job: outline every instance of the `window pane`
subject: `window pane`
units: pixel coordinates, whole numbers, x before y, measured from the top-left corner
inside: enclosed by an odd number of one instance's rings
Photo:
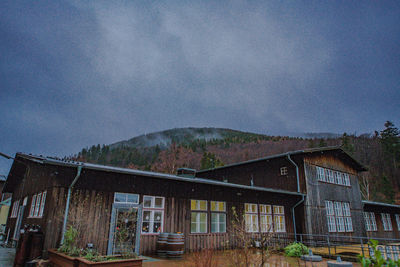
[[[154,211],[154,221],[160,222],[162,219],[162,212],[158,211]]]
[[[203,200],[201,200],[200,203],[200,210],[207,210],[207,202]]]
[[[115,200],[113,201],[118,202],[126,202],[126,196],[124,194],[120,193],[115,193]]]
[[[155,208],[163,208],[163,198],[159,197],[156,197],[155,200]]]
[[[196,200],[191,200],[191,210],[196,210]]]
[[[217,202],[213,201],[211,201],[211,211],[217,211]]]
[[[207,228],[205,223],[201,223],[200,226],[200,233],[206,233],[207,232]]]
[[[143,221],[150,221],[151,217],[151,211],[144,211],[143,214]]]
[[[161,232],[161,223],[159,222],[154,222],[153,229],[153,233],[157,233]]]
[[[152,207],[151,203],[152,197],[148,196],[144,196],[143,200],[143,204],[145,208],[150,208]]]
[[[150,228],[149,230],[150,224],[149,222],[143,222],[142,231],[142,232],[149,233],[149,232]]]
[[[132,203],[138,203],[138,195],[136,194],[127,194],[127,202]]]

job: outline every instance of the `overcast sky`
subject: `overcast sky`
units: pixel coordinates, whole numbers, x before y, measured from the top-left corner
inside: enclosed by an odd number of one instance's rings
[[[108,144],[146,133],[178,127],[222,127],[267,134],[280,134],[310,132],[363,133],[382,129],[385,121],[390,120],[400,127],[400,1],[155,1],[2,1],[0,5],[0,152],[13,155],[18,151],[37,154],[63,156],[73,154],[92,144]],[[0,174],[8,174],[8,161],[0,157]]]

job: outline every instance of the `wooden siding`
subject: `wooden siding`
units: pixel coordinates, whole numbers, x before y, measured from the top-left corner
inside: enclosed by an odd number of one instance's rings
[[[222,248],[231,237],[229,233],[221,234],[190,234],[190,199],[225,201],[227,205],[227,228],[231,220],[230,213],[232,206],[238,207],[238,211],[243,209],[245,203],[256,203],[276,205],[283,205],[285,210],[286,233],[293,233],[293,227],[291,207],[300,200],[300,196],[279,193],[263,192],[253,190],[186,182],[159,178],[83,169],[80,177],[73,190],[68,223],[80,221],[83,230],[80,239],[80,246],[85,247],[87,243],[92,243],[102,253],[106,253],[107,248],[114,192],[136,193],[140,195],[141,202],[143,195],[159,196],[166,197],[164,215],[164,232],[181,232],[185,233],[186,250],[195,250],[201,247]],[[22,222],[22,226],[26,223],[40,225],[45,234],[44,249],[56,247],[60,244],[62,225],[67,195],[68,187],[76,175],[76,168],[70,167],[58,167],[28,163],[29,168],[23,171],[18,183],[13,184],[14,194],[12,199],[23,199],[26,195],[28,199]],[[47,191],[46,203],[43,218],[27,218],[33,194],[43,191]],[[152,254],[155,250],[157,235],[149,235],[143,234],[141,240],[141,253]],[[15,219],[10,218],[7,226],[12,234],[14,229]]]
[[[197,177],[212,179],[223,181],[225,180],[231,183],[234,183],[247,185],[251,185],[251,180],[253,179],[254,186],[278,189],[297,192],[297,185],[296,168],[285,156],[277,158],[259,161],[227,167],[218,168],[207,171],[201,171],[196,174]],[[304,178],[300,169],[299,173],[300,179],[300,188],[303,193],[305,192]],[[288,173],[287,175],[281,175],[280,170],[281,167],[287,167]],[[296,159],[295,161],[298,166],[301,167],[302,163],[301,159]]]
[[[366,236],[363,215],[363,210],[358,180],[354,170],[345,165],[343,162],[333,157],[327,156],[317,156],[319,157],[308,158],[304,159],[304,162],[307,185],[307,197],[304,205],[305,219],[305,227],[304,232],[308,234],[328,234],[328,228],[325,206],[325,201],[328,200],[332,201],[349,202],[350,206],[353,228],[353,232],[329,233],[333,235],[360,236]],[[316,165],[335,170],[350,173],[350,187],[322,182],[317,180],[316,169]]]
[[[366,231],[367,236],[371,238],[387,238],[400,239],[400,228],[399,230],[396,222],[395,215],[396,214],[400,214],[400,208],[389,207],[385,206],[370,205],[366,204],[365,206],[364,204],[364,211],[369,212],[374,212],[377,226],[377,231]],[[385,231],[383,227],[382,216],[381,218],[381,213],[386,213],[390,214],[390,216],[392,224],[392,231]]]

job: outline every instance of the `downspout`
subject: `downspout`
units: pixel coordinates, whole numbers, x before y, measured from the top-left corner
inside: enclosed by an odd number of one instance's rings
[[[297,240],[296,221],[295,218],[295,208],[300,205],[300,204],[304,202],[305,198],[303,194],[302,197],[303,198],[292,207],[292,212],[294,231],[294,238],[296,242]],[[287,157],[290,162],[294,165],[296,169],[297,187],[297,192],[300,193],[299,173],[299,169],[297,164],[291,159],[290,154],[287,154]]]
[[[81,174],[81,171],[83,167],[82,165],[81,165],[77,167],[77,172],[76,176],[69,187],[68,190],[67,200],[66,205],[64,217],[62,232],[61,244],[63,244],[65,232],[66,232],[66,227],[68,218],[68,214],[69,210],[71,193],[73,187],[79,178]]]

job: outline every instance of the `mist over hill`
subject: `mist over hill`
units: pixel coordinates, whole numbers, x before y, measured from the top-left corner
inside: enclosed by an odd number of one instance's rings
[[[399,182],[400,140],[398,129],[393,125],[385,125],[386,129],[372,134],[353,135],[329,133],[307,133],[294,136],[274,136],[221,128],[179,128],[141,135],[133,138],[108,145],[95,145],[82,149],[73,159],[87,162],[167,173],[175,173],[179,167],[186,167],[199,170],[258,158],[291,151],[309,148],[329,146],[340,146],[357,160],[367,167],[369,171],[362,174],[360,181],[364,199],[383,201],[391,203],[400,203]]]

